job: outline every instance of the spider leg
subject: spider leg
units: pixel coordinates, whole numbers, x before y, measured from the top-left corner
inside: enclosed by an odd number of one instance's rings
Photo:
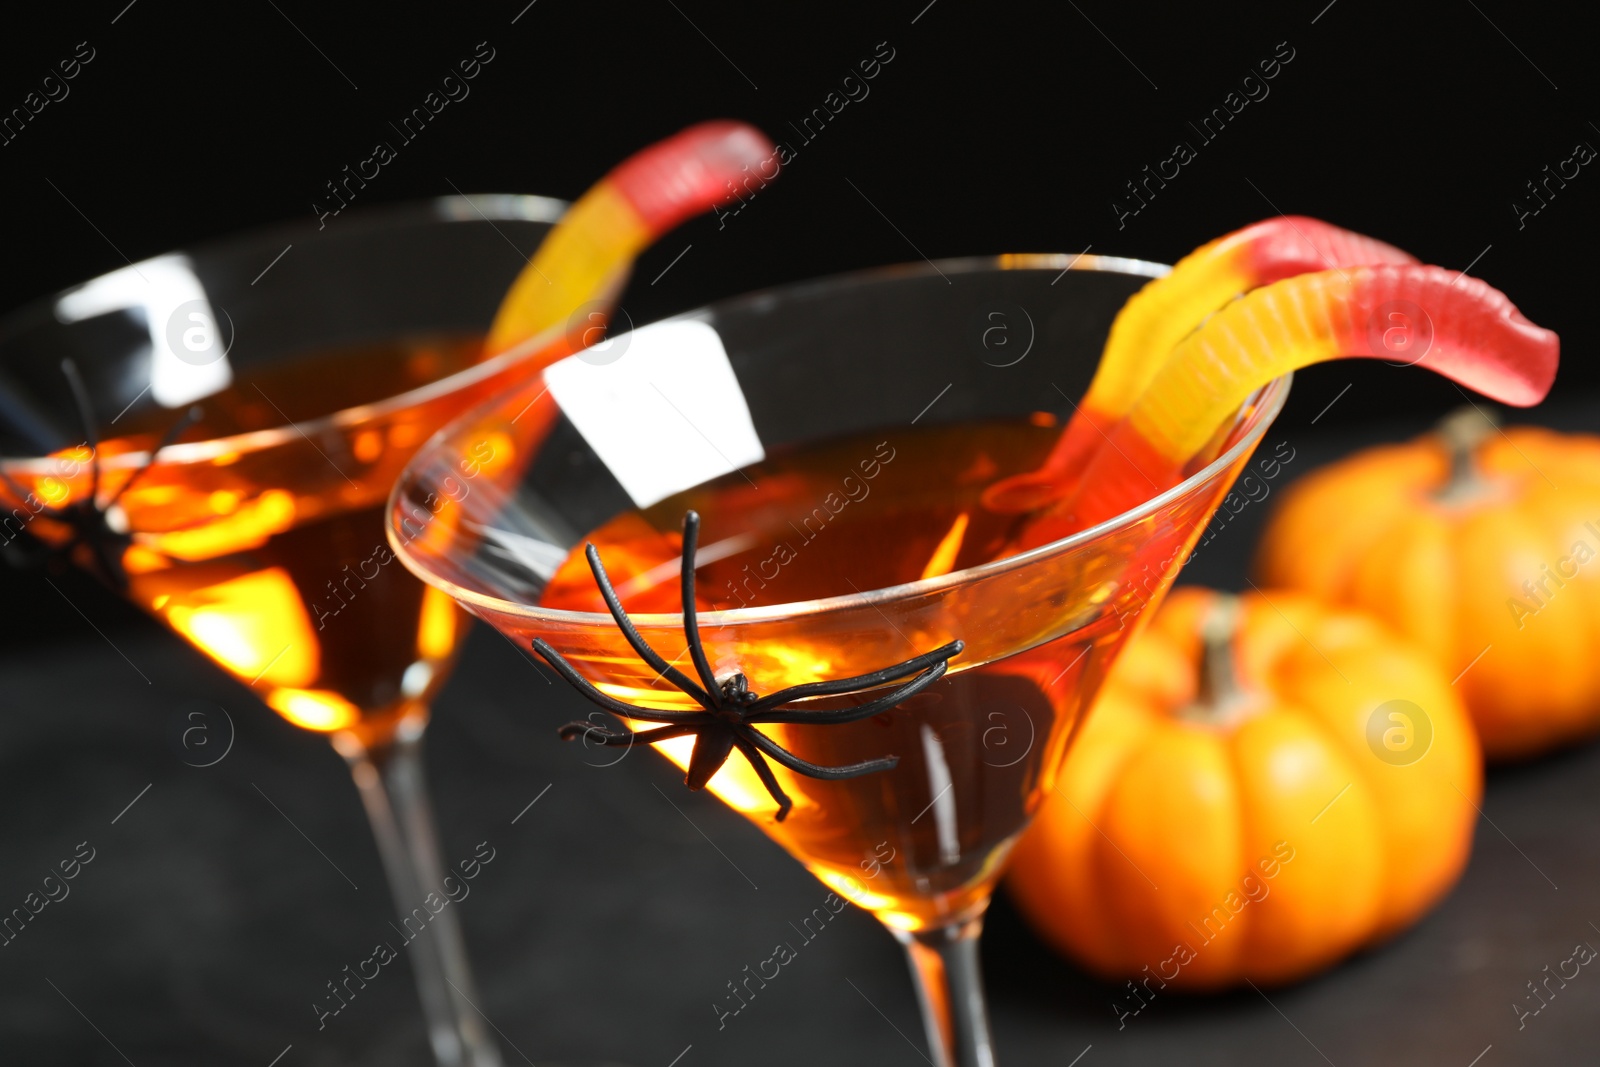
[[[708,692],[718,693],[720,689],[706,655],[698,626],[695,587],[695,558],[700,520],[697,512],[690,510],[685,513],[682,556],[680,568],[681,598],[684,630],[691,656],[700,679]]]
[[[128,584],[125,572],[121,564],[103,538],[91,535],[86,536],[80,532],[62,549],[62,553],[70,553],[73,546],[80,543],[86,545],[100,569],[106,582],[119,591],[125,590]]]
[[[898,756],[892,756],[834,767],[827,767],[811,763],[792,754],[758,731],[747,728],[740,731],[748,743],[753,745],[785,767],[810,777],[826,780],[842,780],[894,768],[899,762]]]
[[[100,479],[99,445],[92,405],[86,387],[74,361],[69,357],[62,359],[60,367],[72,393],[86,441],[91,450],[91,490],[89,498],[92,505],[98,508],[98,499]]]
[[[747,710],[751,712],[758,712],[805,697],[837,695],[860,689],[870,688],[903,678],[924,670],[941,661],[946,661],[964,651],[964,641],[957,640],[932,651],[878,671],[848,678],[800,684],[773,693],[755,702]]]
[[[715,726],[698,729],[685,775],[685,784],[690,789],[696,791],[704,788],[725,762],[733,749],[737,734],[731,724],[720,723]]]
[[[8,558],[7,562],[33,566],[52,550],[38,535],[28,528],[29,520],[25,520],[17,530],[0,543],[0,549]],[[0,481],[15,498],[20,506],[31,511],[28,499],[33,496],[40,505],[38,510],[33,512],[34,518],[40,515],[57,522],[63,521],[63,514],[20,485],[4,471],[0,469]],[[23,544],[17,546],[19,538]]]
[[[27,497],[35,495],[31,491],[26,489],[17,482],[6,472],[0,469],[0,481],[10,493],[16,497],[19,504],[27,508]],[[34,514],[44,513],[49,517],[55,518],[55,509],[41,501],[41,511]]]
[[[792,809],[793,803],[790,797],[785,793],[759,749],[742,735],[746,731],[739,731],[735,736],[734,744],[745,757],[779,806],[775,821],[781,822],[785,820]]]
[[[107,503],[107,507],[116,504],[144,475],[155,463],[160,452],[173,443],[191,425],[201,417],[202,411],[198,405],[192,405],[166,432],[149,453],[149,457],[143,465],[133,472]]]
[[[599,690],[571,666],[567,660],[541,639],[534,639],[531,643],[533,649],[567,681],[580,691],[590,701],[618,715],[640,720],[690,726],[702,724],[705,716],[705,712],[676,712],[636,707],[615,699]]]
[[[944,676],[948,668],[947,662],[940,662],[913,680],[885,695],[865,704],[845,708],[811,711],[800,709],[778,709],[746,716],[744,723],[792,723],[825,724],[858,721],[892,709],[900,703],[923,690]]]
[[[602,746],[615,747],[634,747],[640,745],[649,745],[693,732],[694,727],[685,725],[672,725],[646,731],[611,731],[592,722],[574,721],[561,727],[557,733],[562,740],[570,741],[582,736],[586,740],[593,739]]]
[[[625,612],[608,576],[596,547],[591,543],[586,546],[586,556],[597,585],[613,618],[636,653],[663,677],[710,711],[721,706],[718,701],[680,671],[672,666],[644,640]]]

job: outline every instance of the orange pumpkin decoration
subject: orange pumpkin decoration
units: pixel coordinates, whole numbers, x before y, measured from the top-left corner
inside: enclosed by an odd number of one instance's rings
[[[1371,611],[1433,655],[1463,695],[1489,759],[1524,758],[1600,731],[1600,661],[1594,654],[1600,623],[1600,436],[1560,434],[1539,428],[1510,428],[1501,433],[1482,410],[1468,407],[1447,418],[1436,433],[1405,444],[1374,448],[1309,475],[1286,492],[1264,538],[1257,564],[1265,581]]]
[[[1007,886],[1013,899],[1043,938],[1104,978],[1134,978],[1128,1012],[1161,988],[1211,989],[1243,982],[1280,983],[1303,977],[1412,923],[1451,887],[1468,859],[1481,782],[1479,751],[1466,712],[1437,667],[1370,616],[1328,608],[1291,591],[1233,597],[1193,588],[1176,590],[1145,632],[1132,638],[1063,764],[1057,785],[1016,851]]]

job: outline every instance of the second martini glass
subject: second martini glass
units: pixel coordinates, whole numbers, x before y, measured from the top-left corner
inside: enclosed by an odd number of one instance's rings
[[[867,674],[963,641],[945,676],[891,709],[862,720],[847,713],[908,680],[880,679],[872,691],[807,693],[795,713],[760,725],[766,743],[823,769],[897,757],[894,767],[838,780],[796,772],[768,749],[767,781],[739,751],[709,779],[709,790],[757,824],[838,894],[874,913],[906,947],[924,1013],[931,1053],[940,1067],[993,1064],[976,951],[983,915],[1010,848],[1050,788],[1076,725],[1143,608],[1158,599],[1288,394],[1288,377],[1274,381],[1237,412],[1176,486],[1152,486],[1141,504],[1103,524],[1018,555],[990,562],[1016,520],[984,510],[983,489],[1041,462],[1097,363],[1113,315],[1162,266],[1091,257],[1014,256],[894,268],[756,293],[633,332],[622,355],[568,358],[531,383],[461,418],[418,453],[390,498],[387,533],[402,562],[524,647],[543,641],[610,705],[655,710],[623,722],[638,731],[702,707],[665,665],[677,665],[733,696]],[[638,634],[667,664],[645,662],[599,594],[584,542],[593,543]],[[702,516],[693,587],[680,584],[687,511]],[[620,732],[599,718],[564,731],[592,742]],[[658,747],[688,768],[696,737],[679,735]],[[684,594],[695,597],[698,626],[680,611]]]
[[[449,674],[468,621],[447,596],[422,584],[394,562],[383,537],[382,503],[408,457],[439,426],[516,375],[530,345],[480,363],[481,340],[502,294],[567,205],[538,196],[451,198],[348,215],[322,232],[310,225],[283,227],[132,265],[12,315],[0,331],[0,473],[5,477],[2,542],[10,549],[72,537],[74,513],[90,532],[76,557],[243,682],[290,723],[326,735],[348,763],[372,826],[403,928],[432,1047],[439,1064],[496,1067],[501,1059],[481,1017],[454,908],[429,905],[450,890],[425,789],[421,746],[431,701]],[[104,510],[103,526],[88,521],[90,506]]]

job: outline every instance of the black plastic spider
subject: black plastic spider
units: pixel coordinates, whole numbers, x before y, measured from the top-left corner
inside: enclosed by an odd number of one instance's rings
[[[86,567],[119,592],[128,586],[122,563],[123,552],[134,542],[116,505],[153,464],[158,453],[173,442],[200,414],[199,407],[191,407],[151,450],[145,464],[133,472],[110,499],[101,504],[99,445],[92,405],[80,374],[71,359],[62,359],[61,368],[73,397],[86,445],[90,452],[91,490],[80,499],[60,509],[40,502],[37,496],[0,469],[0,480],[19,504],[31,511],[33,515],[67,527],[69,535],[62,541],[46,541],[23,525],[5,546],[7,553],[26,565],[38,565],[52,558],[71,560],[75,549],[82,544],[88,551],[91,565]],[[24,543],[20,550],[14,543],[18,538]],[[30,499],[41,506],[33,508]]]
[[[696,612],[694,561],[700,516],[692,510],[685,514],[681,570],[681,595],[688,648],[703,687],[672,666],[646,643],[625,612],[593,543],[586,546],[587,561],[610,613],[636,653],[663,678],[694,699],[705,710],[676,712],[632,706],[606,695],[581,676],[558,652],[541,639],[533,639],[532,648],[589,700],[619,716],[666,725],[646,731],[610,731],[587,722],[572,722],[559,729],[561,739],[594,738],[602,745],[630,747],[692,734],[696,738],[684,781],[691,790],[701,790],[736,748],[745,757],[779,806],[776,819],[783,822],[793,806],[765,760],[769,757],[792,771],[817,779],[840,780],[894,768],[899,758],[893,755],[843,766],[825,767],[800,759],[754,728],[757,724],[782,723],[821,725],[859,721],[889,710],[945,675],[949,660],[965,648],[960,640],[887,668],[854,677],[796,685],[762,698],[749,689],[743,673],[716,680],[700,637]],[[837,709],[817,710],[781,706],[803,698],[842,695],[881,686],[915,674],[914,679],[869,703]]]

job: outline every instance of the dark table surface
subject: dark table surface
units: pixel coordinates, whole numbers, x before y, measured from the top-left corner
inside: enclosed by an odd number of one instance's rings
[[[407,963],[390,966],[320,1032],[313,1003],[342,968],[368,957],[393,914],[376,851],[343,764],[322,739],[289,727],[192,651],[79,577],[4,579],[9,641],[0,656],[0,912],[16,907],[86,841],[95,858],[0,954],[0,1064],[166,1064],[396,1065],[429,1063]],[[496,851],[457,908],[478,973],[482,1007],[502,1036],[507,1064],[924,1064],[922,1032],[900,950],[867,914],[849,908],[720,1031],[714,1006],[743,967],[765,959],[827,892],[755,828],[708,796],[688,794],[667,761],[642,753],[601,769],[552,733],[581,706],[490,630],[476,629],[430,730],[429,771],[447,857],[464,859],[483,841]],[[1091,980],[1038,944],[1001,894],[992,912],[983,952],[999,1056],[1005,1065],[1259,1064],[1452,1066],[1594,1062],[1600,1030],[1600,975],[1585,970],[1520,1029],[1513,1005],[1580,942],[1600,945],[1600,745],[1490,775],[1471,864],[1459,886],[1412,931],[1296,988],[1201,998],[1161,997],[1119,1031],[1110,987]],[[1266,441],[1288,440],[1297,454],[1282,482],[1361,444],[1418,432],[1437,412],[1361,432],[1311,424],[1343,379],[1325,373],[1304,379],[1294,405]],[[1184,579],[1238,587],[1267,505],[1250,505],[1211,541]],[[223,741],[217,706],[229,712],[236,733],[226,758],[200,769],[177,740],[191,710],[208,709]],[[1568,401],[1541,409],[1537,420],[1572,430],[1600,425],[1600,403]]]

